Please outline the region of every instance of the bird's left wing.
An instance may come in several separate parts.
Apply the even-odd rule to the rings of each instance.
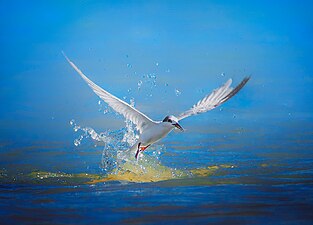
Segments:
[[[247,77],[242,80],[240,84],[234,88],[230,87],[232,83],[232,79],[230,79],[222,86],[216,89],[210,94],[205,97],[196,104],[190,109],[180,114],[176,119],[181,120],[192,115],[194,115],[206,112],[215,108],[221,104],[225,102],[233,96],[247,83],[250,78],[251,77]]]
[[[68,62],[85,81],[97,95],[118,113],[123,115],[126,119],[128,119],[133,123],[135,124],[140,133],[148,126],[152,123],[156,123],[155,122],[145,115],[127,103],[111,94],[100,87],[93,82],[87,77],[86,77],[80,69],[62,52],[64,56]]]

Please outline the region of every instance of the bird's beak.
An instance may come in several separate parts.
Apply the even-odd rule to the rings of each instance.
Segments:
[[[175,123],[174,126],[178,129],[182,131],[184,131],[184,130],[179,123]]]

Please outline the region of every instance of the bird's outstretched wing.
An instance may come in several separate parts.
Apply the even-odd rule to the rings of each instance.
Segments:
[[[234,88],[230,87],[232,83],[232,79],[230,79],[222,86],[216,89],[210,94],[205,97],[196,104],[190,109],[182,113],[178,116],[178,120],[181,120],[192,115],[194,115],[206,112],[215,108],[221,104],[225,102],[233,96],[247,83],[250,78],[251,77],[245,77],[238,86]]]
[[[85,81],[97,95],[119,114],[122,114],[125,118],[130,120],[131,122],[135,124],[140,133],[145,129],[145,127],[149,126],[149,124],[154,123],[154,121],[127,103],[116,97],[103,89],[90,80],[89,78],[85,76],[81,70],[62,52],[64,56],[68,62],[77,72]]]

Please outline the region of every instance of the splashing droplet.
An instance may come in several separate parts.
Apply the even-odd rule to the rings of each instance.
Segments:
[[[139,80],[137,84],[138,88],[139,91],[141,87],[143,82],[140,80]]]
[[[69,122],[72,127],[75,123],[75,120],[73,119],[71,120],[69,121],[71,122]]]
[[[75,125],[73,129],[74,129],[75,133],[76,132],[80,129],[80,126],[76,125]]]
[[[135,101],[133,97],[131,97],[130,100],[130,104],[133,108],[135,105]]]
[[[76,139],[74,141],[74,145],[77,146],[81,143]]]
[[[224,77],[225,75],[224,71],[223,73],[222,71],[221,76]]]
[[[177,89],[175,89],[175,93],[177,97],[178,96],[181,95],[181,91],[180,91]]]
[[[79,146],[81,144],[82,136],[80,136],[80,137],[74,140],[74,144],[75,146]]]

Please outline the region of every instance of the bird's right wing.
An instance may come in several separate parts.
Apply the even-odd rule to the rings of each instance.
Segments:
[[[232,97],[247,83],[250,78],[251,77],[247,77],[242,80],[242,81],[238,86],[234,88],[230,87],[232,83],[232,79],[230,79],[222,86],[216,89],[210,94],[205,97],[196,104],[190,109],[180,114],[176,119],[181,120],[192,115],[194,115],[206,112],[215,108],[221,104],[225,102]]]
[[[113,109],[118,113],[123,115],[126,119],[128,119],[133,123],[135,124],[140,133],[148,126],[152,123],[154,123],[154,121],[127,103],[111,94],[100,87],[93,82],[87,77],[86,77],[80,69],[62,52],[64,56],[68,62],[85,81],[98,96],[104,101]]]

